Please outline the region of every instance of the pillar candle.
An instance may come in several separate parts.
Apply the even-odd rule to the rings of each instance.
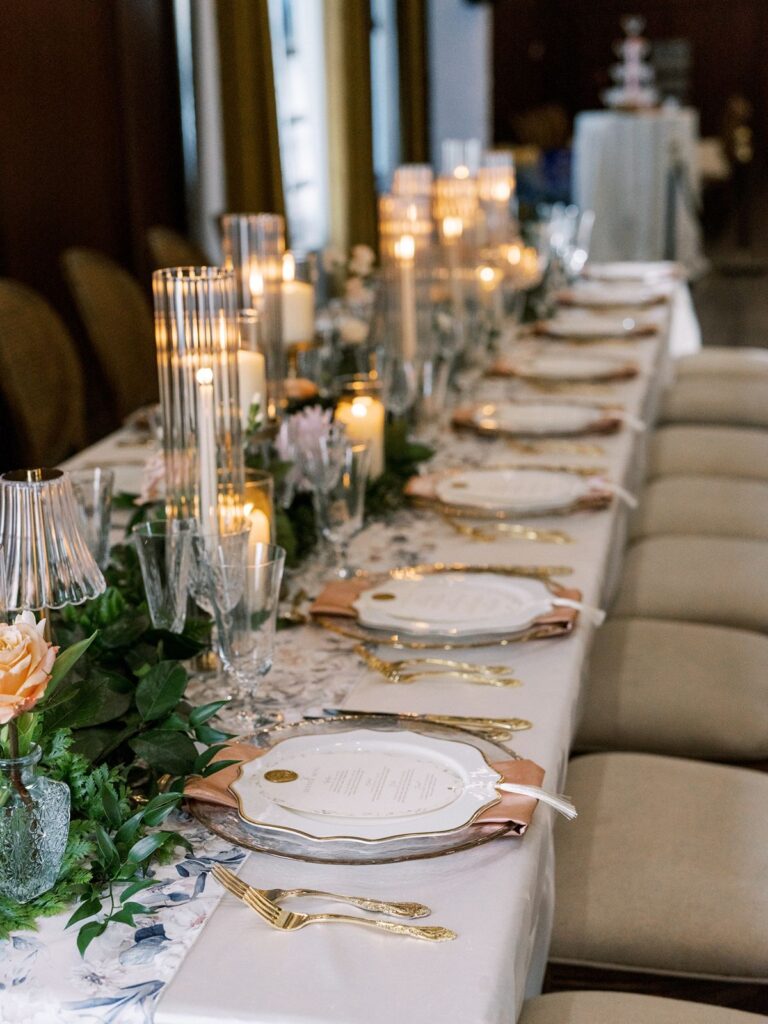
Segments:
[[[346,399],[342,398],[336,409],[335,418],[346,426],[347,439],[353,443],[367,442],[370,450],[369,477],[376,478],[382,474],[385,468],[384,435],[385,412],[383,404],[379,399],[368,395],[359,395]]]
[[[295,261],[292,253],[286,252],[283,258],[283,277],[281,294],[282,310],[282,335],[284,344],[289,345],[311,341],[315,332],[315,319],[314,290],[311,284],[295,280]]]
[[[258,405],[258,411],[255,425],[259,425],[264,419],[266,412],[267,385],[266,380],[266,367],[264,357],[260,352],[243,349],[239,349],[238,354],[239,396],[243,428],[247,428],[250,420],[250,413],[252,405]]]
[[[394,252],[399,270],[400,304],[401,314],[401,334],[402,355],[405,361],[412,361],[416,358],[417,346],[415,264],[414,265],[415,243],[413,236],[405,234],[394,244]]]

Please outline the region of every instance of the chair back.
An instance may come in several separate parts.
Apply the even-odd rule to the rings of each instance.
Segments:
[[[211,264],[200,247],[186,237],[174,230],[163,226],[155,226],[147,230],[147,243],[153,266],[157,269],[180,266],[202,266]]]
[[[62,267],[94,354],[99,363],[118,415],[122,419],[137,408],[158,401],[158,385],[153,317],[149,302],[137,281],[127,271],[105,255],[85,248],[70,248],[62,255]]]
[[[7,419],[13,435],[2,460],[5,464],[10,457],[21,461],[18,466],[4,468],[27,468],[52,467],[84,445],[85,436],[83,372],[74,342],[63,322],[47,301],[27,286],[10,280],[0,280],[0,389]]]

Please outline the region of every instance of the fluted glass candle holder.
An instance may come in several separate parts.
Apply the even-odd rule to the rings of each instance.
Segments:
[[[517,234],[517,223],[511,212],[515,191],[515,172],[513,155],[507,151],[492,151],[485,153],[477,178],[479,201],[483,216],[483,244],[492,247],[500,246],[510,242]]]
[[[397,196],[412,197],[423,197],[430,199],[434,175],[431,165],[427,164],[405,164],[397,167],[394,172],[392,182],[392,193]]]
[[[444,139],[441,146],[441,174],[459,179],[472,178],[476,176],[480,165],[481,155],[481,143],[479,139]]]
[[[239,335],[236,314],[234,273],[214,267],[160,269],[153,276],[157,351],[166,471],[166,510],[169,518],[197,519],[203,531],[217,532],[221,521],[242,504],[244,472],[238,366]]]
[[[237,306],[240,311],[255,310],[259,313],[260,351],[264,358],[267,390],[265,414],[261,424],[261,433],[273,433],[279,423],[285,402],[284,385],[286,374],[286,358],[283,338],[282,290],[285,243],[285,223],[283,217],[277,214],[261,213],[257,214],[231,213],[221,217],[222,244],[225,268],[234,271],[237,294]],[[254,350],[249,335],[242,339],[244,349]]]
[[[7,472],[0,477],[0,543],[5,563],[5,609],[10,615],[24,610],[56,609],[72,604],[79,604],[102,593],[106,587],[105,580],[92,555],[81,531],[79,516],[69,476],[60,469],[30,469]]]

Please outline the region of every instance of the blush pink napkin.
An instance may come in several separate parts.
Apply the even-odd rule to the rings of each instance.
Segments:
[[[184,791],[186,797],[237,809],[237,801],[229,787],[239,776],[240,764],[256,759],[266,753],[269,748],[260,749],[246,743],[232,742],[221,750],[212,760],[237,760],[239,764],[227,767],[207,778],[191,777],[187,780]],[[533,798],[510,794],[499,794],[500,802],[487,809],[477,820],[483,823],[512,823],[516,834],[522,835],[529,825],[538,801]],[[493,767],[502,777],[504,782],[541,787],[545,775],[544,770],[534,762],[524,759],[511,759],[493,763]]]

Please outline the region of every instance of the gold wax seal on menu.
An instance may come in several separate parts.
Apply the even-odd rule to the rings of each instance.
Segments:
[[[285,769],[274,769],[266,772],[264,778],[266,781],[276,783],[282,783],[291,782],[297,780],[299,777],[298,773],[294,771]]]
[[[384,601],[395,600],[395,595],[390,593],[377,593],[372,595],[373,599],[379,601]]]

